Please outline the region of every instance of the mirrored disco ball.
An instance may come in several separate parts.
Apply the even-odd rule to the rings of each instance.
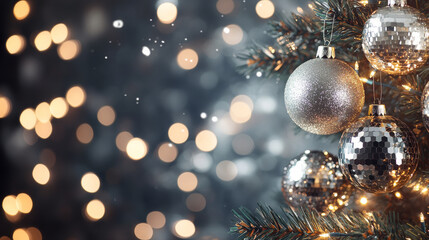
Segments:
[[[408,127],[402,121],[390,116],[369,116],[360,119],[345,130],[340,140],[339,153],[339,158],[341,169],[344,174],[352,183],[356,187],[367,192],[374,193],[382,193],[395,191],[405,185],[412,176],[415,171],[418,164],[419,154],[419,150],[417,141],[414,135]]]
[[[284,173],[282,179],[282,192],[287,203],[294,207],[307,206],[322,212],[335,211],[346,205],[351,193],[352,186],[344,177],[340,170],[337,157],[325,151],[308,151],[294,159],[290,162],[289,166],[284,169]]]
[[[362,42],[362,46],[365,54],[368,60],[374,68],[387,73],[397,75],[404,75],[417,69],[425,64],[429,56],[429,26],[427,18],[417,10],[408,6],[398,6],[388,6],[377,10],[373,14],[367,21],[363,29]]]

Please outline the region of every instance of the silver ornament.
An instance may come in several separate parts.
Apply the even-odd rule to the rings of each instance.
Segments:
[[[422,94],[422,115],[423,122],[427,130],[429,131],[429,82],[428,82],[425,87]]]
[[[378,9],[370,17],[365,24],[362,35],[362,46],[366,57],[373,67],[379,70],[390,74],[399,75],[405,75],[419,68],[425,64],[429,56],[429,26],[427,18],[424,15],[414,8],[407,6],[405,0],[389,0],[389,6]]]
[[[310,60],[302,64],[292,73],[287,82],[285,89],[284,95],[287,111],[292,120],[300,127],[306,131],[316,134],[325,135],[336,133],[344,129],[357,118],[360,113],[364,103],[364,89],[357,73],[345,62],[335,59],[335,48],[323,46],[319,47],[318,58]]]
[[[335,211],[344,206],[347,202],[351,194],[352,186],[344,177],[340,170],[337,157],[325,151],[311,151],[307,150],[303,155],[299,156],[291,161],[288,167],[285,168],[282,180],[282,191],[285,199],[292,207],[308,206],[316,209],[322,212]]]
[[[407,125],[399,120],[391,116],[385,115],[385,105],[374,104],[370,106],[370,116],[361,118],[344,131],[340,141],[339,150],[339,160],[341,169],[343,173],[352,183],[356,187],[367,192],[374,193],[382,193],[395,191],[400,188],[409,181],[415,171],[418,164],[419,154],[419,150],[418,143],[414,135]]]

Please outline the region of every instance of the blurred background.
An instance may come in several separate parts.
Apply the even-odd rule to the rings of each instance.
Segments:
[[[2,206],[0,220],[0,239],[29,240],[52,239],[80,240],[89,239],[234,239],[228,232],[233,220],[231,210],[243,206],[253,209],[259,201],[277,206],[282,169],[291,159],[307,150],[326,150],[337,155],[337,139],[323,141],[303,132],[297,133],[286,112],[283,101],[284,79],[266,79],[261,71],[251,76],[243,76],[236,72],[237,61],[235,56],[252,43],[271,44],[263,33],[270,19],[287,17],[291,12],[302,13],[310,11],[308,2],[301,0],[212,0],[208,1],[192,0],[141,1],[49,0],[38,1],[25,0],[21,1],[1,1],[2,32],[0,98],[0,199]]]

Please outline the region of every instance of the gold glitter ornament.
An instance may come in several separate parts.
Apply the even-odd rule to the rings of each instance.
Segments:
[[[311,151],[307,150],[305,153],[297,157],[290,162],[289,166],[284,168],[284,173],[282,179],[282,192],[287,203],[294,207],[308,206],[322,212],[335,211],[345,206],[352,192],[352,186],[344,177],[340,170],[338,163],[338,158],[331,154],[325,151]]]
[[[326,46],[320,46],[317,54],[317,58],[308,61],[299,66],[291,75],[286,83],[284,95],[285,103],[287,111],[292,120],[301,128],[306,131],[316,134],[325,135],[336,133],[344,129],[350,124],[356,120],[360,113],[364,104],[365,95],[363,85],[359,78],[358,74],[346,63],[340,60],[335,59],[335,48]]]
[[[406,124],[391,116],[386,115],[385,105],[379,104],[371,104],[369,110],[369,116],[361,118],[344,131],[340,141],[339,150],[339,162],[342,172],[351,182],[356,187],[367,192],[374,193],[383,193],[395,191],[405,185],[413,175],[418,164],[419,154],[419,150],[418,143],[412,131],[408,128]]]
[[[429,26],[427,18],[416,9],[406,5],[406,0],[389,0],[387,7],[380,8],[374,12],[365,24],[362,35],[362,46],[366,57],[373,67],[388,74],[399,75],[405,75],[419,68],[425,64],[429,56]]]

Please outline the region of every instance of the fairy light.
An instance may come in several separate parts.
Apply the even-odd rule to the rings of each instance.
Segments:
[[[376,70],[372,70],[374,71],[371,71],[370,76],[370,78],[373,78],[375,75],[376,74]]]
[[[365,205],[368,203],[368,199],[366,197],[362,197],[359,201],[360,201],[360,204]]]
[[[411,91],[411,87],[407,85],[403,84],[405,85],[402,85],[403,88],[408,91]]]
[[[395,192],[395,197],[399,199],[403,198],[402,197],[402,194],[399,192]]]
[[[185,49],[181,50],[177,56],[177,63],[179,66],[181,68],[185,70],[190,70],[196,67],[198,63],[198,56],[197,52],[192,49],[186,48],[188,49]]]
[[[429,188],[423,188],[421,192],[422,194],[427,193],[428,189]]]
[[[141,159],[146,156],[146,155],[148,152],[148,148],[147,143],[143,140],[139,138],[132,138],[128,143],[126,147],[126,150],[127,154],[131,159],[136,161]]]
[[[359,63],[357,60],[355,63],[355,70],[358,71],[359,71]]]
[[[324,234],[320,234],[319,237],[326,238],[330,237],[330,234],[328,233],[322,233]]]

